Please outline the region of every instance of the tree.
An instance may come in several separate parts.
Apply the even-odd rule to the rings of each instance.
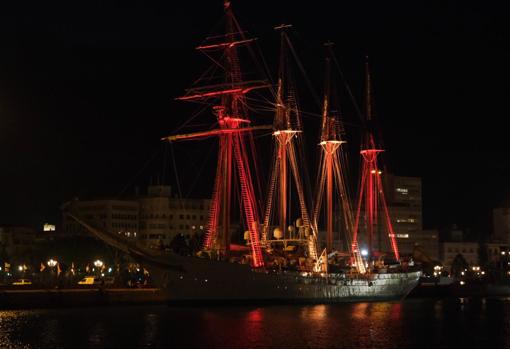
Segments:
[[[459,253],[455,257],[452,262],[451,273],[452,275],[456,277],[460,277],[462,272],[464,272],[469,266],[463,255]]]

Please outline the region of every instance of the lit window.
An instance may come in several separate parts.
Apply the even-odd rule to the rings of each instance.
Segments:
[[[45,223],[43,227],[43,231],[47,232],[50,231],[55,231],[55,225],[51,224]]]
[[[403,195],[407,195],[408,193],[408,189],[406,188],[396,188],[396,190],[397,192],[402,194]]]

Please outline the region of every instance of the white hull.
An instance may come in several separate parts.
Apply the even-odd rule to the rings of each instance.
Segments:
[[[171,256],[159,257],[159,261],[147,261],[154,283],[164,291],[169,301],[182,302],[202,301],[207,302],[254,301],[307,302],[339,302],[367,300],[402,299],[417,285],[421,272],[371,274],[366,276],[356,276],[350,277],[343,274],[318,274],[302,273],[294,271],[271,271],[253,270],[250,266],[246,265],[214,261],[192,257],[184,257],[171,254]]]
[[[313,274],[290,271],[268,271],[252,269],[249,265],[216,261],[202,258],[183,256],[168,252],[150,250],[131,244],[116,236],[90,226],[75,216],[70,215],[78,222],[103,241],[127,253],[148,267],[155,285],[163,290],[169,302],[232,302],[236,301],[251,302],[267,301],[288,302],[343,302],[363,300],[379,300],[402,299],[417,285],[421,272],[417,271],[404,273],[386,273],[350,276],[341,274]]]

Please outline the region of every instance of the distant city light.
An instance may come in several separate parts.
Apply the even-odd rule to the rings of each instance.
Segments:
[[[368,250],[364,249],[361,250],[361,255],[364,256],[368,256]]]
[[[56,230],[56,226],[53,224],[45,223],[43,226],[43,230],[44,232],[48,232],[55,231]]]

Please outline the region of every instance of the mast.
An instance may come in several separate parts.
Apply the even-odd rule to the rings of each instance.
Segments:
[[[380,238],[377,244],[378,252],[375,247],[374,235],[380,227],[379,223],[381,218],[384,222],[390,242],[391,249],[396,260],[399,260],[400,256],[396,242],[396,236],[394,232],[385,198],[381,176],[382,172],[379,167],[377,159],[379,154],[384,151],[377,145],[374,133],[373,109],[371,79],[368,58],[365,63],[365,108],[366,130],[363,139],[360,153],[362,157],[362,171],[356,216],[353,241],[357,248],[361,215],[364,213],[366,224],[366,228],[365,241],[367,245],[366,254],[368,260],[373,260],[376,252],[380,253],[382,249]],[[382,212],[382,218],[378,217]]]
[[[354,217],[344,168],[345,160],[341,145],[346,142],[342,139],[341,129],[343,128],[339,112],[332,110],[331,73],[331,60],[335,58],[332,50],[333,44],[329,42],[325,44],[327,51],[325,62],[324,95],[323,99],[322,112],[320,145],[321,147],[321,156],[316,191],[315,204],[313,214],[313,223],[316,227],[319,222],[323,199],[326,201],[324,207],[326,230],[326,255],[334,250],[333,225],[333,214],[335,205],[334,194],[337,193],[337,201],[342,213],[342,222],[345,233],[345,237],[349,246],[351,246],[351,252],[353,263],[361,274],[366,272],[365,267],[354,240],[352,240],[352,236],[354,229]]]
[[[286,31],[293,26],[284,24],[274,28],[280,32],[280,59],[277,88],[275,100],[275,115],[273,125],[273,136],[275,140],[275,150],[264,219],[262,241],[269,248],[270,239],[266,236],[271,226],[271,219],[273,208],[276,208],[277,216],[276,228],[273,235],[278,240],[283,238],[284,246],[289,239],[306,242],[308,249],[309,256],[316,261],[318,259],[316,247],[316,235],[311,225],[308,208],[306,203],[302,177],[299,170],[296,141],[302,132],[299,112],[296,99],[296,92],[289,73],[290,63],[286,53],[291,44]],[[296,221],[299,229],[298,237],[293,236],[294,226],[289,225],[288,230],[290,205],[288,203],[292,183],[298,195],[300,219]],[[293,182],[288,176],[292,174]]]
[[[218,136],[219,142],[219,148],[216,174],[207,228],[203,244],[204,250],[217,250],[224,259],[229,255],[231,235],[231,208],[235,182],[238,183],[240,194],[240,205],[252,252],[252,266],[257,267],[263,267],[264,263],[259,238],[259,228],[260,214],[258,210],[252,179],[251,168],[255,159],[250,158],[245,135],[256,129],[262,129],[268,127],[260,126],[251,127],[251,121],[248,116],[245,95],[252,90],[270,86],[266,81],[243,81],[237,48],[250,43],[255,39],[246,39],[238,24],[232,11],[230,1],[226,0],[224,5],[226,24],[226,34],[218,37],[225,41],[204,44],[197,47],[199,51],[204,52],[207,56],[219,50],[221,63],[217,60],[211,59],[223,69],[223,83],[193,88],[187,90],[185,95],[177,100],[207,102],[213,99],[215,104],[213,108],[218,125],[218,129],[198,132],[190,134],[170,136],[163,139],[170,141],[195,139],[208,136]]]

